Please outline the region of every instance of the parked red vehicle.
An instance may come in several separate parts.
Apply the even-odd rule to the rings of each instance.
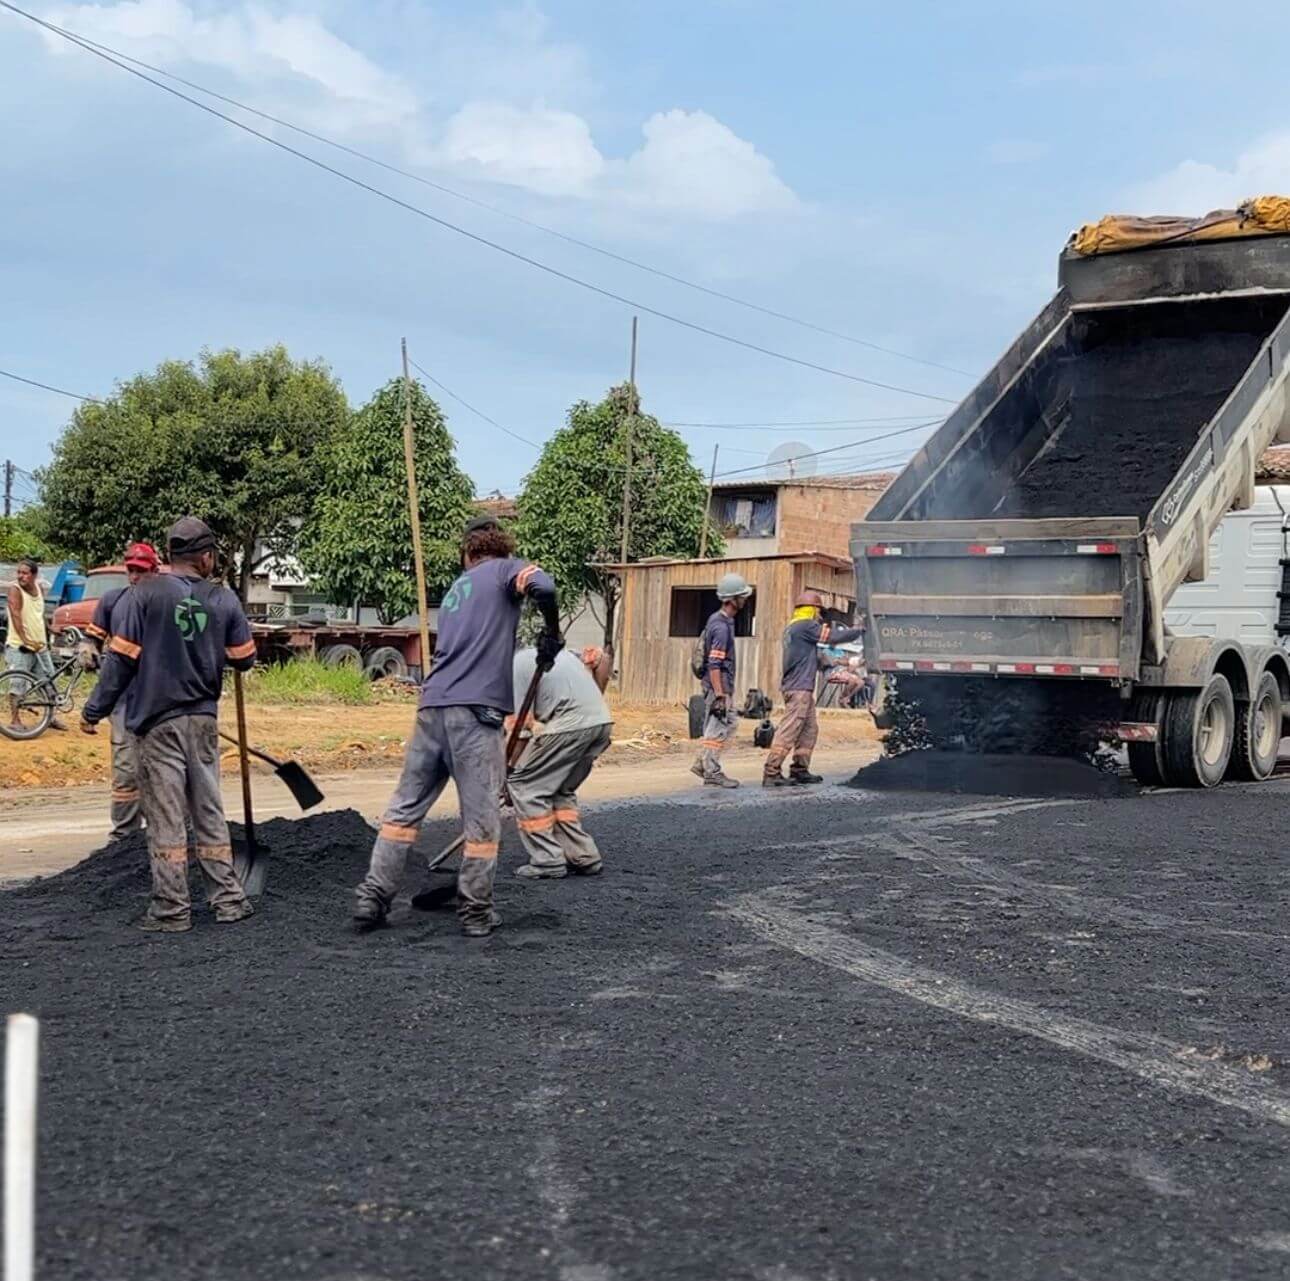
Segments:
[[[125,564],[99,566],[87,572],[83,594],[78,601],[60,606],[53,613],[52,630],[55,644],[60,648],[70,648],[86,637],[86,626],[91,620],[99,600],[112,589],[129,585]],[[162,564],[159,572],[169,573],[169,566]]]

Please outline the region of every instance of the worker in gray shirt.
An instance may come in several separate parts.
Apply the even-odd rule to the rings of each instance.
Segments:
[[[594,875],[602,871],[602,857],[594,839],[582,826],[576,793],[611,740],[612,718],[602,693],[612,669],[612,656],[594,647],[579,654],[561,651],[539,681],[531,715],[538,723],[534,736],[509,777],[508,788],[516,814],[521,841],[529,860],[515,875],[529,880],[565,877],[570,869],[580,875]],[[533,677],[539,655],[533,647],[517,651],[513,666],[515,702],[520,704]]]

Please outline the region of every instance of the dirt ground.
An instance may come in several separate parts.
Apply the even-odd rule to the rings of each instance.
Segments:
[[[251,742],[276,756],[291,757],[312,771],[331,774],[352,770],[398,768],[414,715],[415,695],[410,693],[368,705],[248,705],[248,729]],[[49,731],[29,743],[0,738],[0,792],[69,787],[110,781],[108,734],[105,725],[93,738],[77,731],[73,714],[69,732]],[[685,709],[627,704],[610,697],[615,719],[614,742],[606,761],[643,762],[692,750]],[[831,743],[876,743],[872,719],[862,712],[821,711],[822,738]],[[224,762],[225,772],[236,772],[236,753],[230,746]],[[233,732],[232,705],[222,708],[225,731]]]

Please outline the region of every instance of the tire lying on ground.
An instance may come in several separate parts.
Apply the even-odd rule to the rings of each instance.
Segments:
[[[704,696],[700,694],[695,694],[688,700],[688,730],[690,739],[697,739],[702,736],[705,713],[705,703]]]
[[[1213,787],[1223,780],[1231,757],[1236,725],[1236,711],[1231,687],[1226,677],[1216,673],[1200,691],[1177,692],[1171,696],[1166,714],[1163,757],[1170,784],[1183,787]]]
[[[393,647],[377,647],[369,653],[364,664],[365,673],[373,680],[390,677],[406,677],[408,673],[408,665],[401,651]]]
[[[1234,741],[1227,774],[1230,778],[1249,781],[1259,781],[1270,777],[1276,765],[1281,734],[1282,701],[1279,683],[1272,672],[1264,671],[1250,701],[1236,707]]]
[[[320,661],[325,665],[331,667],[351,667],[362,670],[363,660],[360,650],[355,646],[341,643],[325,647],[319,654]]]

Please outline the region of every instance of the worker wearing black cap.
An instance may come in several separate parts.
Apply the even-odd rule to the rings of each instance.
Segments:
[[[139,738],[143,804],[152,867],[152,898],[140,928],[152,932],[180,932],[192,928],[188,884],[188,824],[217,923],[235,923],[254,911],[236,874],[220,790],[217,709],[226,661],[242,671],[254,665],[255,645],[239,600],[228,588],[209,581],[216,565],[216,539],[207,524],[187,516],[174,524],[167,535],[171,573],[151,575],[130,589],[114,612],[100,680],[82,712],[82,729],[90,734],[124,696],[127,728]]]
[[[493,909],[493,888],[500,835],[500,793],[505,775],[503,721],[513,712],[512,665],[523,599],[530,598],[542,614],[546,628],[538,640],[538,665],[548,670],[562,647],[555,584],[541,568],[514,556],[514,540],[490,517],[477,517],[466,526],[462,551],[463,571],[441,599],[432,669],[423,685],[415,726],[398,786],[386,809],[372,852],[368,874],[358,888],[353,923],[364,931],[382,925],[402,880],[407,856],[425,815],[451,777],[455,781],[460,803],[464,840],[462,864],[458,876],[458,912],[463,932],[470,937],[487,936],[500,920]]]

